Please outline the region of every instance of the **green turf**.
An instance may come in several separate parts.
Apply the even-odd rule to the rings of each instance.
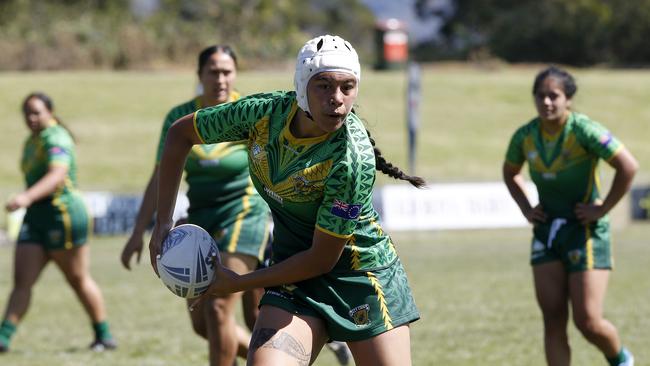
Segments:
[[[414,365],[543,365],[541,318],[534,299],[528,256],[529,231],[524,229],[484,231],[457,231],[433,233],[393,233],[394,240],[407,270],[422,318],[412,326],[412,348]],[[118,258],[124,237],[94,239],[92,246],[92,273],[103,290],[113,331],[121,345],[119,351],[96,355],[85,350],[93,335],[85,314],[58,270],[50,264],[34,288],[32,305],[14,340],[12,353],[0,356],[0,364],[19,366],[46,365],[139,365],[206,364],[207,353],[204,342],[193,335],[183,302],[172,294],[157,280],[145,260],[131,272],[122,269]],[[613,273],[604,312],[619,329],[623,340],[636,355],[641,366],[650,356],[649,342],[650,284],[647,274],[649,250],[646,241],[650,230],[647,225],[631,225],[626,230],[614,232],[616,269]],[[571,324],[570,339],[573,350],[574,365],[604,365],[601,355],[580,336]],[[12,247],[0,247],[0,299],[4,299],[9,290]],[[325,349],[315,365],[334,365],[334,358]]]
[[[27,134],[20,111],[20,101],[30,91],[43,89],[53,97],[58,114],[78,135],[79,179],[82,189],[140,192],[151,171],[160,128],[164,115],[171,107],[188,99],[194,93],[195,77],[192,72],[133,72],[121,73],[99,72],[60,73],[0,73],[0,114],[2,118],[0,166],[0,198],[22,188],[22,179],[17,167],[21,146]],[[417,173],[432,181],[499,180],[501,164],[508,140],[515,129],[535,115],[530,89],[536,68],[486,70],[467,68],[432,67],[423,69],[421,114],[421,132],[418,142]],[[608,126],[631,150],[642,164],[637,182],[650,182],[650,146],[647,142],[647,129],[650,118],[650,71],[589,71],[577,70],[579,90],[574,102],[575,109],[586,113]],[[379,73],[364,70],[358,102],[358,109],[386,157],[403,168],[408,169],[405,125],[405,78],[401,72]],[[288,70],[283,72],[240,72],[237,88],[244,94],[277,89],[292,89],[292,73]],[[379,183],[387,183],[389,179],[379,176]]]
[[[392,233],[410,276],[422,317],[412,328],[414,365],[543,365],[540,316],[533,298],[530,269],[527,263],[529,232],[522,230]],[[52,95],[60,116],[77,134],[81,189],[140,193],[151,172],[160,126],[165,113],[174,105],[186,100],[195,88],[195,75],[190,71],[152,72],[0,73],[0,114],[3,118],[0,139],[0,201],[23,186],[18,167],[21,145],[27,134],[20,112],[20,102],[29,91],[42,90]],[[14,352],[0,357],[1,365],[140,365],[205,364],[207,352],[202,341],[193,335],[183,304],[159,284],[145,262],[130,274],[119,267],[118,256],[125,239],[120,237],[94,240],[92,272],[103,289],[114,330],[122,345],[118,352],[94,356],[84,350],[91,339],[91,330],[78,302],[55,267],[48,268],[35,288],[32,307],[14,342]],[[536,68],[505,68],[487,70],[464,67],[434,66],[423,69],[423,91],[417,172],[432,181],[499,181],[503,154],[512,131],[535,114],[529,90]],[[647,129],[650,118],[650,71],[575,70],[580,89],[574,102],[575,108],[606,124],[631,150],[642,164],[636,183],[650,183],[650,148]],[[619,328],[625,341],[643,364],[650,356],[648,262],[649,225],[624,226],[627,213],[625,201],[616,208],[615,220],[620,222],[615,233],[617,265],[607,298],[606,314]],[[365,69],[357,106],[385,155],[403,168],[407,167],[404,123],[405,82],[401,72],[375,73]],[[291,72],[241,72],[237,88],[244,94],[278,88],[291,89]],[[602,365],[602,357],[571,328],[575,365]],[[0,247],[0,306],[4,306],[11,282],[12,247]],[[317,365],[333,365],[333,357],[324,350]],[[379,175],[379,185],[390,181]]]

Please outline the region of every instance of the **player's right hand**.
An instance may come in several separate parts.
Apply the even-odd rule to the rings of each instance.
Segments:
[[[543,210],[543,208],[540,203],[533,208],[528,211],[525,215],[526,219],[533,225],[546,222],[547,218],[547,216]]]
[[[131,270],[130,261],[134,254],[136,254],[136,263],[140,263],[143,246],[143,242],[142,235],[134,232],[130,237],[127,242],[122,251],[121,256],[121,263],[127,270]]]
[[[162,222],[156,219],[156,223],[153,229],[152,234],[149,245],[150,257],[151,266],[158,277],[160,277],[158,272],[157,265],[157,260],[160,254],[162,242],[166,238],[170,231],[173,227],[173,222]]]

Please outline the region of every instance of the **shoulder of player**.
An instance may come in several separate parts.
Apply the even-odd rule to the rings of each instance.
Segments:
[[[593,130],[599,131],[606,130],[606,127],[599,122],[596,121],[584,114],[573,112],[571,116],[571,125],[572,131],[578,135],[584,135]]]
[[[57,124],[47,128],[40,132],[39,137],[47,144],[72,145],[73,141],[72,137],[68,130],[59,124]]]
[[[274,91],[270,92],[265,92],[253,94],[239,98],[231,104],[240,106],[245,105],[257,105],[262,107],[267,106],[272,106],[275,110],[275,106],[284,105],[290,106],[295,99],[295,92],[289,91]]]
[[[179,116],[174,119],[180,118],[180,117],[193,112],[196,110],[198,105],[195,98],[190,99],[192,100],[186,101],[171,108],[167,114],[168,119],[173,116]]]

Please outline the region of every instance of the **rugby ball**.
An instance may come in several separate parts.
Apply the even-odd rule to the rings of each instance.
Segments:
[[[184,298],[191,298],[198,297],[207,290],[214,277],[214,259],[219,260],[219,251],[216,243],[209,233],[199,226],[191,224],[183,224],[172,229],[162,243],[160,256],[157,260],[157,267],[160,278],[166,287],[177,296]]]

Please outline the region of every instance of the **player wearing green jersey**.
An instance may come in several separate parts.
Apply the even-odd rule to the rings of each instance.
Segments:
[[[582,334],[604,354],[610,365],[633,366],[633,356],[621,344],[617,330],[603,315],[603,302],[612,265],[609,220],[607,214],[629,189],[637,167],[637,162],[628,150],[603,126],[584,115],[571,111],[571,100],[578,88],[570,73],[556,67],[549,67],[538,74],[533,85],[533,95],[538,116],[517,130],[510,141],[503,167],[503,176],[510,193],[528,221],[534,225],[531,249],[531,259],[537,300],[543,315],[546,359],[549,365],[570,365],[570,352],[567,331],[570,304],[575,324]],[[603,201],[597,169],[600,158],[616,170],[611,188]],[[530,175],[537,188],[540,203],[533,208],[525,194],[521,172],[524,162],[528,162]]]
[[[90,262],[89,248],[86,244],[91,223],[83,198],[77,190],[75,146],[72,136],[53,114],[53,104],[48,95],[41,93],[34,93],[27,96],[22,105],[26,125],[32,131],[25,143],[21,165],[25,178],[27,189],[13,197],[6,205],[8,212],[23,208],[27,209],[17,242],[14,261],[14,282],[0,329],[0,352],[8,351],[11,338],[28,309],[31,297],[31,290],[45,266],[52,260],[59,268],[83,305],[91,320],[95,335],[91,348],[96,351],[115,348],[116,344],[109,330],[104,303],[100,289],[90,275],[88,269]]]
[[[391,239],[380,226],[378,215],[372,205],[372,192],[376,169],[419,187],[426,183],[420,178],[408,176],[385,160],[352,109],[357,96],[360,78],[360,66],[357,54],[351,45],[339,37],[327,35],[309,40],[298,54],[295,77],[296,92],[276,92],[253,95],[234,102],[198,111],[177,121],[169,131],[160,167],[158,214],[150,245],[150,258],[154,268],[161,241],[172,227],[171,217],[184,159],[193,144],[245,140],[252,179],[258,191],[270,206],[275,224],[271,267],[242,275],[237,274],[218,264],[215,280],[206,295],[221,295],[263,286],[266,290],[251,342],[248,358],[249,365],[267,365],[308,364],[314,361],[327,339],[347,342],[357,365],[375,365],[384,364],[407,365],[411,363],[409,324],[419,318],[404,270]]]
[[[270,225],[270,215],[268,207],[256,192],[250,179],[247,160],[246,146],[241,142],[223,142],[225,143],[196,145],[192,148],[184,167],[189,188],[187,194],[190,203],[187,221],[202,227],[212,234],[217,242],[224,265],[238,273],[246,273],[255,269],[261,259],[269,237]],[[185,115],[201,108],[217,105],[238,99],[240,95],[233,89],[237,71],[236,54],[229,46],[212,46],[203,50],[198,57],[198,77],[203,90],[201,95],[172,109],[167,115],[163,123],[155,168],[145,191],[133,232],[122,252],[121,261],[125,268],[130,269],[130,260],[136,253],[138,262],[143,245],[143,235],[154,214],[156,200],[160,158],[167,133],[173,122]],[[232,365],[238,355],[246,357],[250,334],[235,323],[235,305],[243,294],[239,293],[204,300],[190,314],[193,327],[196,333],[208,340],[210,365]],[[257,314],[257,309],[262,288],[249,291],[243,304],[245,317],[252,331]]]

